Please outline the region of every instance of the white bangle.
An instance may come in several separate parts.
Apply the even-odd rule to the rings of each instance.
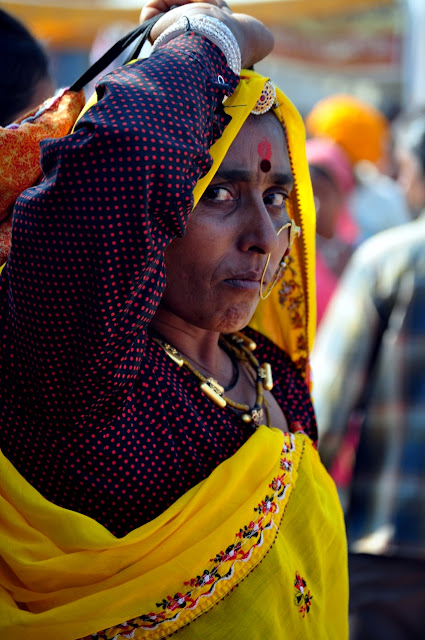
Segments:
[[[185,31],[194,31],[205,36],[221,49],[226,58],[228,66],[236,75],[240,76],[241,66],[241,55],[239,46],[235,37],[232,32],[226,25],[216,18],[202,14],[196,14],[190,17],[184,16],[175,23],[166,29],[157,39],[153,44],[152,51],[165,44]]]

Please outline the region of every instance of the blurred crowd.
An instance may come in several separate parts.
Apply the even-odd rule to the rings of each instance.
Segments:
[[[333,95],[316,104],[306,118],[307,149],[317,213],[317,269],[318,332],[312,360],[314,381],[313,394],[319,430],[319,448],[322,459],[337,484],[346,519],[349,553],[350,597],[350,636],[352,640],[384,639],[399,640],[422,636],[425,619],[425,212],[425,109],[401,114],[391,124],[378,109],[351,96]]]
[[[385,638],[391,640],[422,637],[425,619],[425,109],[400,114],[392,123],[374,106],[350,95],[333,95],[316,103],[305,118],[308,156],[317,215],[317,270],[318,333],[313,356],[313,393],[319,429],[319,449],[324,462],[337,484],[346,518],[350,563],[351,615],[351,639]],[[0,41],[2,68],[0,98],[0,126],[5,127],[55,92],[46,54],[35,38],[5,12],[0,10]]]

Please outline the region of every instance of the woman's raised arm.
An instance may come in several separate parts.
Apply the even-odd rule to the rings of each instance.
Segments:
[[[181,35],[156,51],[148,60],[139,61],[106,76],[97,87],[98,102],[85,113],[72,135],[43,143],[42,164],[45,177],[41,184],[25,192],[16,202],[11,255],[1,279],[0,290],[2,347],[1,356],[3,426],[16,422],[16,411],[24,413],[23,420],[50,422],[64,428],[104,425],[123,409],[127,396],[138,375],[146,329],[156,309],[165,284],[163,252],[174,236],[182,234],[192,207],[192,190],[198,179],[211,165],[208,149],[224,129],[225,117],[220,107],[225,93],[234,90],[238,79],[227,66],[225,56],[212,44],[193,33]]]

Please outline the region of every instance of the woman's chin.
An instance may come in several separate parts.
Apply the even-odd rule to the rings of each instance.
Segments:
[[[217,330],[221,333],[232,333],[241,330],[248,325],[254,313],[259,300],[249,305],[248,304],[229,307],[223,315],[218,325]]]

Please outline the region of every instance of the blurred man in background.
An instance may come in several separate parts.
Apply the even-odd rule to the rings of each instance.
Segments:
[[[399,640],[422,637],[425,621],[425,268],[425,111],[400,119],[395,129],[395,158],[399,165],[399,183],[404,189],[415,221],[377,235],[363,244],[353,256],[324,318],[313,355],[314,393],[319,429],[322,459],[337,482],[345,509],[350,559],[350,623],[352,640]]]
[[[308,135],[331,139],[340,146],[350,161],[356,184],[350,195],[349,206],[353,218],[358,228],[357,245],[378,232],[409,221],[409,215],[402,192],[392,178],[391,135],[390,125],[383,113],[371,105],[353,96],[342,94],[335,94],[316,102],[306,119],[306,127]]]

